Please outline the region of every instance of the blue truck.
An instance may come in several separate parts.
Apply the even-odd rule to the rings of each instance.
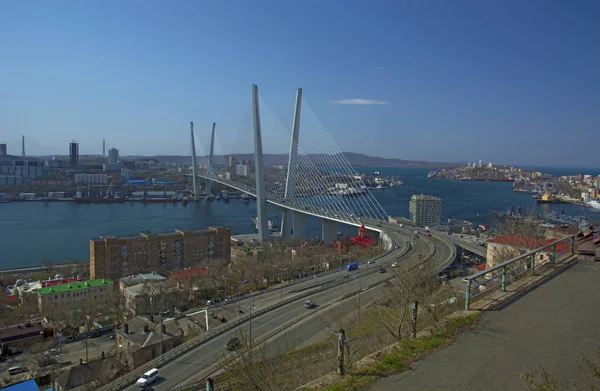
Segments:
[[[352,262],[347,265],[347,271],[350,271],[355,270],[359,268],[359,263],[357,262]]]

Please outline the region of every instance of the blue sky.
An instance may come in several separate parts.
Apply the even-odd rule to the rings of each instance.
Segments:
[[[68,139],[78,140],[81,153],[101,153],[102,138],[125,154],[189,154],[188,121],[195,120],[198,137],[207,140],[212,121],[216,121],[222,152],[251,152],[251,144],[244,141],[250,132],[251,84],[259,84],[261,97],[286,126],[290,128],[296,87],[302,87],[305,99],[341,150],[395,158],[437,161],[480,160],[515,164],[600,166],[597,141],[600,134],[600,1],[464,1],[430,0],[408,1],[261,0],[253,1],[0,1],[0,141],[8,141],[10,153],[20,154],[20,135],[25,134],[28,154],[66,154]],[[277,151],[267,138],[264,151]],[[301,137],[308,152],[312,144]]]

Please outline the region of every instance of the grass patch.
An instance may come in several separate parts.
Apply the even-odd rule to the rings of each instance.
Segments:
[[[406,339],[400,342],[399,346],[390,353],[379,358],[377,362],[365,368],[355,371],[349,370],[347,375],[335,384],[319,389],[319,391],[347,391],[363,389],[383,376],[401,372],[407,369],[411,363],[421,358],[427,354],[441,347],[451,344],[456,336],[464,329],[474,324],[479,314],[475,313],[466,316],[449,319],[444,326],[434,331],[433,334],[413,339]]]

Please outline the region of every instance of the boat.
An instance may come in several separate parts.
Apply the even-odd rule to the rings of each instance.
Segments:
[[[244,203],[249,203],[250,197],[247,193],[242,193],[242,195],[240,197],[241,202]]]
[[[210,202],[214,201],[214,196],[211,192],[210,194],[206,195],[205,199],[207,200],[205,201],[210,201]]]
[[[184,196],[182,200],[183,205],[187,205],[188,201],[188,197],[186,196]]]
[[[586,201],[586,206],[587,205],[595,209],[600,209],[600,201],[596,199],[592,199],[587,202]]]
[[[73,197],[73,201],[80,203],[122,203],[126,201],[126,197],[113,193],[110,189],[112,186],[112,182],[106,195],[92,195],[90,191],[90,184],[88,184],[88,190],[85,195],[78,189],[77,194]]]
[[[82,203],[122,203],[126,201],[126,196],[100,196],[96,197],[92,196],[84,196],[78,192],[76,196],[72,198],[75,202]]]
[[[229,196],[227,191],[225,190],[223,190],[221,195],[224,202],[227,203],[229,202]]]
[[[216,201],[220,201],[221,199],[221,197],[218,193],[215,198]]]
[[[553,196],[548,193],[544,193],[541,197],[537,196],[533,196],[533,198],[535,198],[537,203],[542,204],[561,204],[566,203],[566,202]]]

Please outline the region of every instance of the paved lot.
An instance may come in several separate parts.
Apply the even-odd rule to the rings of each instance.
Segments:
[[[600,357],[597,353],[600,345],[600,264],[581,259],[579,263],[502,309],[483,313],[478,327],[472,331],[462,334],[453,345],[432,354],[413,365],[412,369],[401,374],[381,379],[371,387],[371,391],[398,390],[507,390],[516,391],[529,389],[519,377],[525,371],[530,372],[544,366],[548,371],[559,376],[559,390],[570,389],[574,386],[586,387],[588,374],[582,359],[588,357],[600,363]]]

